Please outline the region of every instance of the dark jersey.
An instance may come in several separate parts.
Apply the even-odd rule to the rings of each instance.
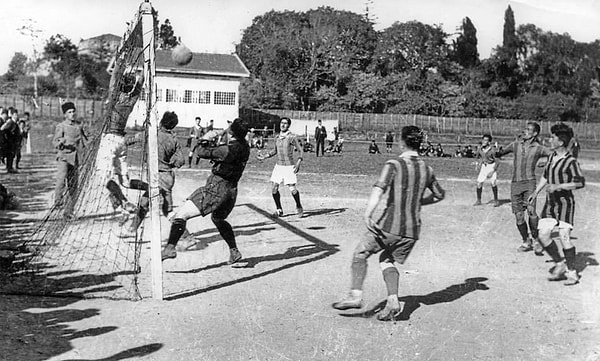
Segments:
[[[250,154],[250,149],[247,142],[235,139],[231,139],[228,144],[221,145],[216,147],[199,148],[198,155],[201,158],[213,160],[212,173],[230,182],[237,183],[241,177],[244,170]]]

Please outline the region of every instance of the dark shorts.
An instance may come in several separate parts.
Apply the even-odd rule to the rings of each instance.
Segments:
[[[383,250],[379,258],[379,262],[395,262],[401,264],[403,264],[411,252],[416,242],[415,239],[390,234],[386,232],[383,232],[383,236],[377,236],[370,232],[366,232],[362,239],[356,247],[355,253],[365,253],[366,257],[379,252]]]
[[[527,181],[511,182],[511,200],[513,214],[514,213],[526,212],[529,205],[528,200],[529,196],[535,191],[536,185],[536,180],[525,180]],[[535,202],[531,205],[533,208],[533,212],[535,212]]]
[[[195,190],[187,199],[193,202],[199,210],[201,215],[205,216],[212,213],[213,217],[220,219],[225,219],[231,212],[234,208],[237,196],[237,184],[234,184],[219,177],[212,175],[207,179],[206,185]]]

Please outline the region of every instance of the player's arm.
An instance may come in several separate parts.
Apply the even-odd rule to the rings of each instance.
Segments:
[[[182,148],[179,143],[175,137],[173,137],[175,152],[173,154],[170,160],[170,166],[174,168],[179,168],[185,164],[185,159],[184,157]]]
[[[262,160],[270,158],[276,155],[277,153],[277,148],[276,144],[275,144],[272,150],[265,154],[260,152],[258,153],[257,154],[257,158],[258,160]]]
[[[294,173],[297,173],[300,169],[300,165],[303,160],[303,148],[300,143],[299,139],[296,137],[294,137],[294,143],[295,149],[299,152],[299,156],[294,167]]]
[[[364,218],[367,229],[373,234],[381,236],[382,234],[377,224],[373,218],[373,215],[383,195],[391,183],[395,175],[394,171],[396,168],[392,163],[386,163],[383,168],[377,181],[372,188],[371,192],[364,215]]]
[[[431,172],[431,179],[427,187],[432,192],[428,196],[421,198],[421,205],[427,205],[437,203],[445,198],[445,191],[440,185],[432,171]]]
[[[528,198],[528,202],[531,203],[535,202],[540,191],[548,184],[547,179],[545,176],[541,176],[540,180],[534,191]]]
[[[497,150],[495,153],[495,157],[501,157],[512,152],[513,152],[514,144],[516,143],[512,142],[514,143],[511,143],[506,147],[500,150]]]
[[[196,155],[200,158],[213,160],[222,161],[226,158],[229,153],[229,149],[228,145],[224,144],[216,147],[200,147]]]

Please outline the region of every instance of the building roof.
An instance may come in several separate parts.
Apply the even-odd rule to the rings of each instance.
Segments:
[[[191,61],[186,65],[180,65],[174,62],[171,56],[171,50],[156,49],[156,72],[164,72],[184,74],[205,75],[230,76],[235,77],[249,77],[250,73],[241,60],[236,54],[226,54],[194,53]]]

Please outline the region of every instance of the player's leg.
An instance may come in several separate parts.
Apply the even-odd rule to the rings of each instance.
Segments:
[[[162,252],[162,260],[171,258],[175,258],[177,254],[175,248],[178,242],[186,230],[186,226],[187,220],[201,215],[201,212],[193,200],[187,199],[181,207],[178,208],[174,215],[169,233],[168,242]]]
[[[273,215],[277,217],[279,217],[283,216],[283,211],[281,203],[281,199],[279,189],[279,183],[272,182],[271,185],[272,196],[276,207],[276,211]]]
[[[56,182],[54,196],[54,206],[59,206],[64,204],[64,191],[67,179],[68,162],[63,161],[57,161],[56,178]]]
[[[565,276],[567,279],[564,285],[574,285],[578,283],[580,277],[577,271],[576,266],[576,250],[575,246],[572,241],[570,235],[572,229],[571,225],[565,222],[559,222],[559,240],[562,247],[566,265],[566,269]]]
[[[539,247],[538,242],[535,241],[538,239],[538,225],[539,219],[538,215],[536,211],[536,201],[531,203],[527,203],[527,211],[529,228],[531,233],[535,254],[540,256],[543,255],[543,251]],[[535,190],[536,186],[536,181],[530,181],[528,186],[524,193],[525,199],[528,199]]]
[[[289,184],[288,187],[291,193],[296,205],[296,213],[301,217],[303,217],[303,208],[300,199],[300,193],[296,186],[296,184]]]
[[[476,197],[476,202],[472,205],[474,206],[478,206],[482,205],[481,198],[482,200],[482,194],[483,184],[485,180],[487,177],[486,168],[484,164],[482,164],[477,178]]]
[[[538,238],[544,249],[552,259],[554,263],[553,267],[551,269],[551,275],[548,279],[552,281],[564,279],[564,274],[566,270],[566,265],[558,247],[559,240],[554,239],[558,231],[557,226],[559,223],[555,218],[541,218],[538,223]]]
[[[393,320],[401,313],[401,309],[398,298],[398,291],[399,273],[396,265],[403,264],[413,249],[416,242],[414,239],[394,236],[386,233],[386,241],[391,242],[387,249],[384,250],[380,256],[380,265],[387,291],[387,295],[386,305],[383,310],[378,313],[377,318],[382,321],[387,320]]]
[[[500,203],[498,198],[497,177],[497,170],[493,169],[489,177],[491,185],[493,196],[494,207],[496,207],[500,206]]]
[[[336,309],[343,310],[353,308],[361,308],[362,306],[363,283],[367,273],[367,259],[373,254],[378,252],[382,249],[372,233],[367,232],[359,242],[354,251],[351,264],[351,284],[349,296],[343,300],[333,303],[332,307]]]
[[[73,219],[74,217],[73,212],[75,204],[77,191],[78,191],[78,171],[77,166],[68,164],[67,167],[67,188],[69,195],[65,208],[64,214],[67,219]]]
[[[237,189],[229,189],[229,195],[221,205],[211,215],[211,219],[217,228],[220,234],[227,244],[230,252],[230,256],[227,264],[234,264],[242,259],[242,255],[237,246],[234,232],[232,226],[225,220],[234,208],[237,195]]]
[[[276,210],[273,216],[278,217],[283,216],[283,211],[281,203],[281,199],[279,191],[279,185],[284,179],[282,172],[284,167],[282,167],[277,164],[274,167],[270,180],[271,184],[271,188],[272,196],[276,206]]]
[[[527,200],[524,196],[524,191],[522,182],[521,182],[511,184],[511,200],[512,210],[515,216],[516,224],[517,229],[522,240],[522,244],[516,249],[520,252],[527,252],[533,250],[529,237],[529,233],[525,218],[526,211],[528,205]]]
[[[543,256],[543,247],[539,240],[539,218],[536,211],[536,203],[534,200],[533,204],[529,204],[527,207],[527,211],[529,227],[531,233],[532,243],[533,248],[535,255],[539,256]]]

